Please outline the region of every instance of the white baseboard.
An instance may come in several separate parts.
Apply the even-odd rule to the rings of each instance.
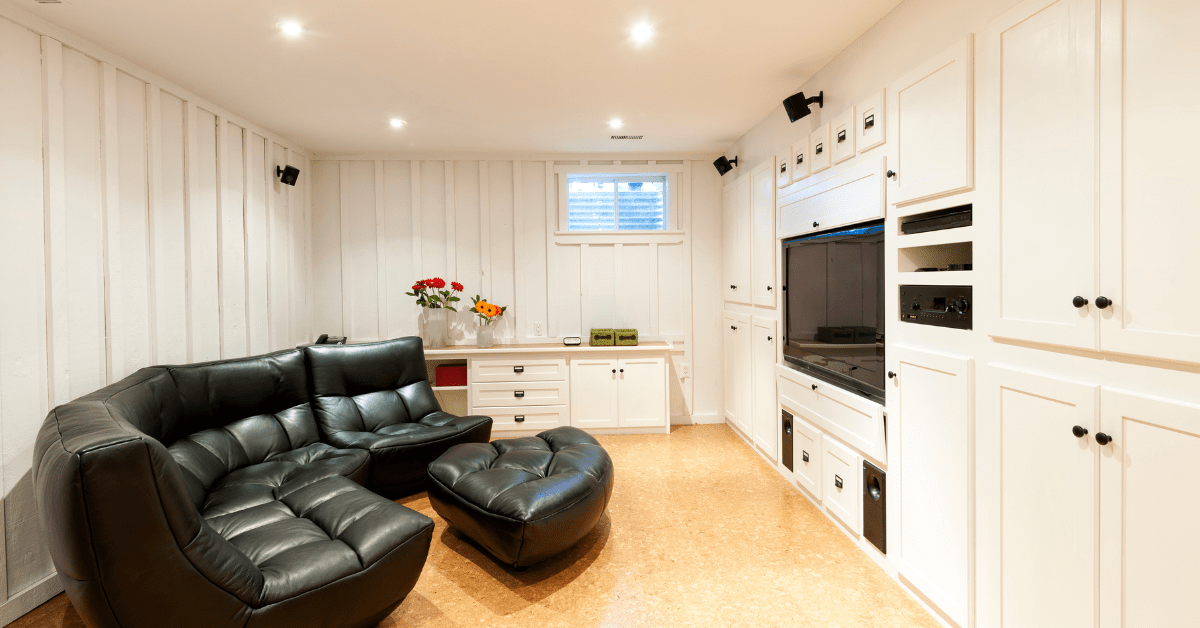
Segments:
[[[725,422],[724,417],[716,414],[708,414],[704,415],[673,415],[671,418],[671,425],[713,424],[720,424]]]
[[[57,573],[53,573],[14,595],[0,605],[0,624],[5,627],[60,593],[64,590],[58,578]]]

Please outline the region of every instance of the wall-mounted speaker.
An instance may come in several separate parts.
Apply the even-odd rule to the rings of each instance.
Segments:
[[[735,156],[732,160],[728,159],[723,155],[713,162],[715,167],[721,176],[722,176],[732,170],[738,164],[738,158]]]
[[[803,92],[799,92],[789,97],[783,101],[783,105],[788,116],[792,123],[807,116],[812,112],[810,105],[816,104],[818,108],[823,107],[823,90],[815,97],[810,97],[806,98]]]
[[[291,186],[296,186],[300,170],[297,168],[289,165],[282,167],[277,167],[277,171],[276,174],[282,183]]]

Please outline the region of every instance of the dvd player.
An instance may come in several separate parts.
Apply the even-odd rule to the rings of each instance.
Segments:
[[[956,207],[919,214],[903,220],[900,225],[900,231],[902,235],[922,233],[933,231],[972,226],[972,205],[964,205]]]

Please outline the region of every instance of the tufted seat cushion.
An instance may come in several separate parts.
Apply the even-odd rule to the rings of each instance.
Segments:
[[[514,566],[528,566],[559,553],[581,540],[597,523],[607,507],[614,484],[614,471],[611,458],[593,437],[575,427],[559,427],[539,434],[535,437],[501,440],[488,443],[456,445],[428,466],[430,500],[435,510],[449,522],[479,543],[501,561]]]
[[[425,482],[427,465],[450,446],[461,443],[485,443],[490,437],[492,418],[476,416],[459,417],[442,412],[429,382],[420,338],[404,338],[384,342],[354,345],[316,345],[305,348],[311,372],[312,407],[324,441],[342,449],[360,449],[368,452],[372,460],[369,487],[387,496],[419,489]]]

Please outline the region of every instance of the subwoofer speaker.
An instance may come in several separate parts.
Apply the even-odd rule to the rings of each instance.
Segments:
[[[886,554],[886,473],[882,470],[868,462],[864,461],[863,466],[863,536],[883,553]]]
[[[793,416],[785,409],[782,413],[782,427],[781,431],[782,437],[782,450],[781,457],[783,465],[790,471],[794,471],[793,466]]]

